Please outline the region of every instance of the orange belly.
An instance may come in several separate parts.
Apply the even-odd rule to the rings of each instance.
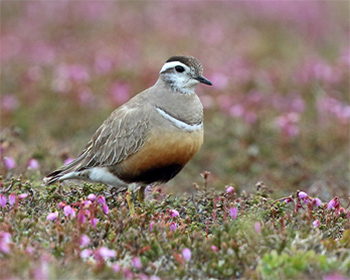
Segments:
[[[159,132],[155,131],[151,132],[142,148],[136,153],[132,155],[122,162],[111,171],[120,178],[127,182],[144,182],[146,185],[157,181],[166,182],[175,176],[195,154],[200,148],[203,142],[203,130],[199,130],[190,133],[178,131],[173,131]]]

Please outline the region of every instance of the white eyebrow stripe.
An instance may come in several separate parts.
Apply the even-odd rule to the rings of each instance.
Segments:
[[[163,110],[157,107],[156,108],[157,112],[163,117],[168,120],[175,126],[188,132],[196,131],[197,130],[201,130],[203,126],[203,123],[191,125],[184,122],[173,117]]]
[[[170,62],[166,62],[161,69],[160,72],[161,73],[165,71],[170,68],[174,68],[176,66],[181,66],[185,68],[185,69],[189,69],[189,67],[188,66],[184,64],[179,61],[172,61]]]

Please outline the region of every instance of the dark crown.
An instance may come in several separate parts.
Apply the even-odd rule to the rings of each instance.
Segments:
[[[197,75],[201,75],[203,71],[203,68],[200,62],[195,58],[191,56],[183,56],[179,55],[177,56],[173,56],[169,58],[166,62],[166,63],[169,62],[178,61],[186,65],[191,68],[195,71]]]

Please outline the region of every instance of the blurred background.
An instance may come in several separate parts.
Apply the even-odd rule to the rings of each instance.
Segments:
[[[204,75],[213,82],[213,87],[198,86],[197,92],[205,108],[205,139],[202,149],[177,177],[166,185],[163,189],[176,193],[193,191],[192,182],[202,183],[201,172],[210,170],[209,184],[223,190],[226,185],[234,185],[237,191],[253,191],[258,181],[263,181],[276,197],[301,189],[326,200],[337,195],[346,201],[349,191],[349,123],[350,119],[349,76],[350,53],[349,42],[349,2],[337,1],[263,1],[141,1],[7,2],[1,4],[1,144],[0,173],[4,180],[21,174],[39,185],[43,176],[79,154],[97,128],[112,111],[136,94],[155,83],[160,69],[168,57],[177,54],[187,54],[197,57],[204,66]]]

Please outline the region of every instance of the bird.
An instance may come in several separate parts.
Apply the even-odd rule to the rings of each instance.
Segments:
[[[61,181],[72,179],[78,179],[98,183],[102,183],[116,188],[127,187],[133,184],[144,188],[149,185],[164,184],[177,175],[202,146],[203,140],[203,106],[194,89],[200,84],[213,85],[210,81],[202,75],[203,68],[200,62],[194,57],[185,55],[175,55],[166,60],[159,73],[159,77],[154,85],[138,94],[112,112],[97,130],[80,155],[72,162],[47,175],[43,180],[46,186]],[[132,203],[128,198],[128,204]]]

